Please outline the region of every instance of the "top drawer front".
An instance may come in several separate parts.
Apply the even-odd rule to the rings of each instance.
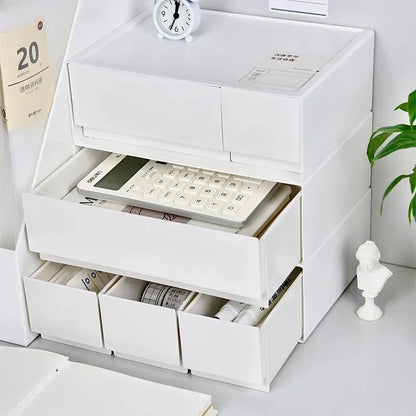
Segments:
[[[301,163],[301,107],[300,100],[272,93],[233,88],[221,88],[221,95],[223,115],[224,149],[232,152],[271,159],[275,159],[292,163]]]
[[[98,67],[82,64],[70,63],[69,67],[74,121],[77,126],[95,128],[129,136],[154,138],[159,140],[212,149],[222,150],[221,111],[219,89],[212,86],[165,78],[117,71],[103,67]]]

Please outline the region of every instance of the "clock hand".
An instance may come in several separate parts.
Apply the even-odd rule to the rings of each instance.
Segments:
[[[178,12],[179,10],[180,2],[179,0],[177,1],[175,0],[175,11],[173,15],[174,19],[170,27],[169,26],[169,30],[173,30],[172,29],[176,20],[179,16]]]

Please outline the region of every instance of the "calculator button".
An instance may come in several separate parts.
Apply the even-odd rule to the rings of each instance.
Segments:
[[[189,182],[195,175],[196,174],[187,170],[183,170],[179,173],[178,178],[178,179],[185,182]]]
[[[216,192],[216,190],[212,188],[208,187],[209,188],[203,188],[200,193],[201,196],[208,198],[212,198]]]
[[[207,203],[206,210],[208,210],[212,212],[217,212],[222,209],[222,208],[224,205],[223,203],[219,201],[213,200],[214,201],[210,201]]]
[[[226,190],[234,191],[239,189],[239,188],[242,184],[242,182],[231,179],[232,180],[228,180],[224,186]]]
[[[213,177],[209,183],[209,185],[216,188],[220,188],[226,181],[226,179],[225,178],[215,177],[214,178]]]
[[[218,172],[217,175],[220,177],[227,179],[231,177],[231,176],[230,174],[222,173]]]
[[[194,195],[198,193],[199,189],[199,187],[195,185],[191,184],[192,185],[188,185],[184,190],[185,193]]]
[[[159,176],[159,175],[158,171],[154,170],[149,172],[148,173],[144,178],[149,180],[152,179],[156,180]]]
[[[254,192],[258,189],[258,186],[253,184],[244,184],[240,187],[239,191],[245,194],[251,195]]]
[[[129,189],[128,188],[126,192],[131,195],[132,194],[133,194],[137,195],[139,192],[139,186],[133,185],[131,185]]]
[[[150,198],[155,198],[159,195],[160,191],[159,189],[155,188],[151,188],[143,194],[145,197]]]
[[[227,201],[230,197],[232,195],[228,192],[224,191],[221,191],[216,195],[216,199],[223,201]]]
[[[181,165],[177,165],[173,164],[172,167],[176,169],[183,170],[184,168],[185,167]]]
[[[159,188],[164,188],[169,184],[170,180],[166,178],[161,178],[152,184],[154,185],[152,186]]]
[[[192,172],[196,173],[200,171],[200,169],[191,167],[187,167],[187,170]]]
[[[199,197],[195,198],[191,201],[191,206],[198,208],[200,208],[204,207],[207,201],[206,199]]]
[[[242,194],[238,194],[236,195],[235,195],[231,202],[235,204],[242,204],[246,202],[249,198],[247,195]]]
[[[168,168],[163,174],[163,176],[169,178],[173,178],[177,176],[181,170],[173,168]]]
[[[160,196],[159,195],[159,199],[165,202],[169,202],[173,200],[176,194],[177,193],[169,190],[167,191],[162,192]]]
[[[235,215],[239,208],[237,205],[233,204],[227,204],[223,210],[222,212],[228,216],[232,216]]]
[[[140,176],[144,179],[149,179],[153,178],[157,175],[158,171],[159,170],[154,167],[155,166],[151,166]]]
[[[194,182],[198,184],[203,185],[207,184],[207,183],[210,178],[208,175],[202,174],[198,174],[200,175],[196,175],[194,179]]]
[[[202,170],[203,174],[211,176],[212,176],[216,173],[213,171],[203,170],[203,172]]]
[[[172,181],[169,185],[169,189],[172,190],[176,191],[180,191],[184,188],[185,184],[186,183],[180,182],[176,180],[177,181]]]
[[[178,204],[183,205],[187,205],[189,202],[191,198],[189,195],[184,194],[180,194],[176,197],[175,202]]]
[[[245,177],[233,176],[233,179],[237,181],[237,180],[239,181],[252,183],[258,185],[265,181],[258,179],[249,177]]]

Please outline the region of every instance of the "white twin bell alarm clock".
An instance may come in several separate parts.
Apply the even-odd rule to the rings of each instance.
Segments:
[[[191,35],[199,26],[201,18],[201,12],[198,4],[198,0],[158,0],[154,7],[153,16],[153,21],[158,31],[158,36],[161,38],[166,38],[172,40],[177,40],[184,39],[188,42],[191,42],[193,38]]]

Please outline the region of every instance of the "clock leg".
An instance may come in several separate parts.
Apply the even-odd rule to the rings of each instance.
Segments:
[[[191,35],[189,35],[185,37],[185,41],[189,43],[192,42],[193,38]]]

